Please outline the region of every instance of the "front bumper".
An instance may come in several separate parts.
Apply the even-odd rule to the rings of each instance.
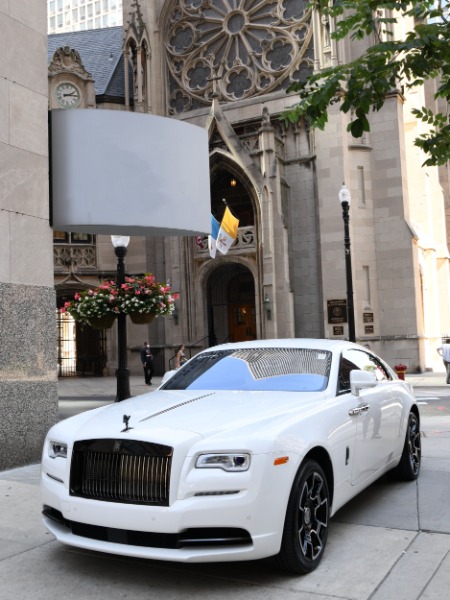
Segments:
[[[252,560],[272,556],[278,553],[280,548],[286,508],[294,473],[294,460],[283,466],[273,466],[273,458],[266,456],[253,457],[251,474],[239,479],[245,483],[237,489],[218,495],[195,495],[187,477],[178,487],[177,499],[168,506],[159,506],[128,504],[101,501],[71,496],[67,485],[48,474],[43,463],[41,486],[44,525],[58,540],[71,546],[115,554],[145,558],[183,562],[202,562]],[[194,477],[211,477],[212,473],[201,473],[197,470]],[[217,473],[217,478],[230,478],[230,474]],[[191,482],[197,489],[201,488],[200,482]]]

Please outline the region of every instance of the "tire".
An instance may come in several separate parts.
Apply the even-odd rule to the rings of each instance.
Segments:
[[[419,420],[417,416],[414,412],[410,412],[408,419],[408,423],[404,445],[402,455],[399,463],[393,472],[394,476],[398,479],[406,481],[411,481],[417,479],[420,471],[421,457],[421,440],[419,424]]]
[[[323,470],[315,460],[306,460],[301,467],[297,474],[293,484],[287,508],[281,548],[276,558],[278,566],[285,571],[297,574],[305,574],[314,570],[320,563],[327,542],[330,506],[330,497],[327,480]]]

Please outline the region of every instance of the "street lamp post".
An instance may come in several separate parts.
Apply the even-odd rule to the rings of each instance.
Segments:
[[[351,200],[350,192],[349,191],[345,184],[343,184],[339,193],[339,198],[342,208],[342,212],[344,223],[344,234],[345,256],[346,276],[347,298],[347,308],[349,335],[349,339],[352,343],[356,341],[355,332],[355,319],[354,314],[353,291],[351,256],[349,225],[349,211]]]
[[[119,402],[130,397],[130,390],[129,371],[127,367],[127,342],[126,319],[126,313],[119,312],[117,320],[118,324],[118,368],[116,369],[117,389],[115,402]],[[117,259],[117,285],[119,289],[125,281],[125,264],[124,259],[127,253],[127,248],[131,237],[125,236],[112,235],[111,239]]]

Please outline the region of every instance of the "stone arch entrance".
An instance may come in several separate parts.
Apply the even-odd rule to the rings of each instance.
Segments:
[[[220,343],[244,341],[256,339],[257,334],[255,298],[255,282],[251,271],[240,263],[228,263],[220,266],[212,272],[207,281],[207,298],[208,330],[209,346]]]

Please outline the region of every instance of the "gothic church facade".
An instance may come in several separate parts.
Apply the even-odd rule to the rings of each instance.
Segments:
[[[144,332],[142,326],[128,329],[131,369],[139,367],[138,354],[132,352],[146,338],[159,350],[161,372],[170,367],[175,345],[183,343],[193,352],[219,342],[271,338],[309,337],[348,338],[343,218],[338,195],[343,181],[351,192],[350,230],[356,340],[381,354],[392,365],[405,362],[411,371],[441,368],[435,349],[450,329],[449,292],[449,195],[445,169],[422,168],[423,157],[412,143],[419,131],[410,109],[426,101],[426,89],[406,96],[393,92],[381,112],[371,115],[371,133],[356,140],[347,131],[348,118],[333,107],[325,131],[312,131],[304,121],[287,126],[281,116],[297,99],[286,91],[291,81],[304,78],[310,72],[354,58],[363,47],[331,39],[334,24],[309,8],[304,0],[250,0],[225,2],[221,0],[125,0],[123,27],[49,37],[49,95],[51,108],[63,108],[58,99],[58,87],[67,83],[75,88],[76,107],[135,111],[179,119],[207,129],[209,135],[211,195],[211,213],[220,221],[226,204],[240,221],[237,240],[225,256],[209,257],[206,236],[175,238],[133,238],[126,264],[130,272],[153,272],[159,279],[168,281],[180,296],[175,317],[155,321]],[[114,274],[114,256],[106,237],[76,238],[76,234],[63,234],[54,247],[56,291],[61,302],[79,287],[95,284],[100,276]],[[115,368],[115,331],[88,343],[106,348],[98,368]],[[141,209],[151,212],[158,200],[150,188]]]

